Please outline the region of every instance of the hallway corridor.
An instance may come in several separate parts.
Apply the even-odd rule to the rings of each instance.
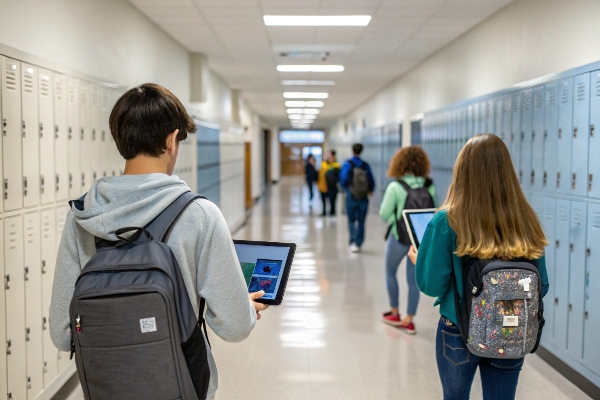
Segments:
[[[388,307],[384,281],[383,256],[385,227],[372,208],[367,220],[367,239],[361,254],[350,254],[347,249],[346,216],[321,218],[320,199],[315,198],[311,215],[308,206],[308,191],[300,178],[286,178],[278,185],[272,186],[253,211],[247,225],[233,236],[238,239],[296,242],[298,247],[283,305],[266,310],[249,338],[241,343],[231,344],[223,342],[209,332],[214,354],[220,371],[217,400],[283,399],[288,400],[352,399],[441,399],[441,390],[435,360],[434,343],[438,312],[432,305],[434,299],[422,296],[416,321],[417,335],[409,336],[380,322],[380,314]],[[584,399],[588,397],[534,354],[527,357],[520,380],[517,399]],[[406,296],[405,269],[401,267],[399,273],[401,288],[401,312],[405,312]],[[481,384],[476,376],[472,398],[481,399]]]

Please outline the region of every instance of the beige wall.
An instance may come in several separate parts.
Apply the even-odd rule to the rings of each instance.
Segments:
[[[408,121],[414,114],[435,109],[450,103],[499,90],[521,82],[600,60],[600,24],[596,21],[600,11],[600,0],[516,0],[429,58],[332,126],[332,135],[344,135],[344,121],[359,127],[364,117],[368,126],[379,126],[392,122]],[[406,144],[410,137],[409,124],[404,123],[404,140]]]

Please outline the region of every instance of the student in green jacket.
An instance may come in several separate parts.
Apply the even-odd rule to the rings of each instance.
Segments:
[[[416,278],[418,286],[422,292],[437,299],[435,304],[440,306],[441,318],[437,327],[436,358],[445,400],[456,400],[469,399],[472,382],[479,367],[485,400],[514,400],[519,375],[524,359],[494,359],[478,357],[468,351],[457,327],[456,309],[452,273],[456,278],[458,290],[462,292],[462,271],[469,258],[510,260],[527,259],[538,269],[542,283],[542,296],[546,294],[549,286],[543,253],[544,247],[548,244],[537,216],[522,192],[507,148],[500,138],[492,134],[480,134],[470,139],[460,153],[454,167],[454,177],[445,202],[429,224],[419,248],[418,256],[411,247],[408,255],[416,264]]]
[[[399,311],[399,287],[396,275],[400,264],[409,250],[411,244],[401,242],[397,229],[397,221],[401,219],[408,195],[407,191],[397,180],[402,180],[412,189],[423,188],[430,170],[430,163],[424,150],[418,146],[410,146],[400,149],[390,160],[387,176],[396,180],[388,184],[382,202],[379,213],[381,218],[389,224],[391,229],[387,238],[385,252],[386,280],[391,310],[382,315],[382,321],[389,325],[395,326],[408,334],[416,334],[416,328],[413,319],[416,314],[420,293],[415,280],[415,265],[408,258],[406,266],[406,276],[408,284],[408,302],[407,313],[402,320]],[[435,186],[431,183],[427,189],[432,199],[435,198]]]

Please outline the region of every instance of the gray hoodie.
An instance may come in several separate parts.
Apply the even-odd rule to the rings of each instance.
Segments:
[[[116,241],[115,231],[121,227],[145,226],[181,194],[190,190],[178,177],[158,174],[126,175],[99,179],[93,184],[84,201],[84,212],[73,209],[68,212],[58,252],[50,310],[50,332],[53,343],[62,351],[70,351],[69,306],[80,271],[95,253],[95,237]],[[206,200],[198,199],[188,206],[175,224],[167,241],[177,260],[192,304],[197,315],[199,306],[199,295],[207,300],[206,320],[209,327],[221,338],[230,342],[241,341],[249,335],[256,322],[256,314],[248,296],[248,292],[228,227],[218,207]],[[208,399],[214,397],[218,382],[216,365],[209,349],[208,356],[211,374],[209,386]]]

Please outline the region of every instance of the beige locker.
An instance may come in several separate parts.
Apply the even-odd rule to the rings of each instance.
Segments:
[[[0,343],[5,344],[6,342],[6,318],[5,312],[6,308],[5,299],[5,285],[0,285]],[[6,350],[1,352],[0,361],[0,394],[8,393],[7,380],[7,359]],[[0,219],[0,259],[2,263],[0,267],[3,277],[4,275],[4,224],[2,219]],[[7,347],[3,346],[4,350]]]
[[[42,323],[43,319],[42,304],[42,268],[41,255],[40,212],[24,213],[24,241],[25,289],[26,342],[27,356],[27,398],[32,400],[44,389],[43,374],[43,342]]]
[[[92,140],[91,117],[91,98],[92,94],[91,90],[91,86],[87,81],[80,80],[80,94],[79,111],[80,131],[81,169],[81,179],[82,193],[87,191],[93,179],[92,162],[93,153]]]
[[[25,297],[23,227],[22,215],[5,219],[4,230],[5,289],[6,299],[6,321],[10,321],[6,325],[7,379],[8,377],[8,399],[27,399],[26,344]]]
[[[3,188],[4,210],[7,211],[21,209],[23,206],[23,191],[21,121],[21,63],[5,57],[1,57],[2,67],[2,125],[3,133],[2,142]]]
[[[69,133],[68,114],[69,114],[67,90],[67,77],[61,74],[53,73],[54,89],[53,93],[54,105],[54,158],[55,178],[54,180],[56,201],[66,201],[69,197],[69,159],[68,155],[69,145]]]
[[[23,199],[24,207],[31,207],[39,205],[40,201],[40,162],[39,147],[40,143],[39,132],[39,110],[38,87],[38,68],[31,65],[22,64],[21,71],[21,85],[22,145],[23,191]]]
[[[66,216],[69,209],[68,206],[61,206],[56,207],[56,249],[58,249],[60,242],[65,223]],[[60,352],[56,349],[58,356],[58,373],[62,372],[69,365],[70,361],[70,354],[67,352]]]
[[[103,143],[102,138],[101,113],[102,113],[101,101],[102,89],[100,86],[93,84],[90,85],[91,91],[91,115],[90,122],[91,132],[91,146],[92,150],[91,159],[91,164],[92,178],[89,183],[88,186],[97,179],[103,177],[102,160]]]
[[[113,138],[112,157],[112,163],[111,174],[114,176],[122,175],[124,171],[125,161],[118,151],[116,144]],[[114,91],[112,93],[113,103],[111,107],[110,106],[111,111],[114,106],[122,94],[118,93],[120,92]]]
[[[55,184],[55,156],[54,109],[53,84],[53,75],[50,71],[39,69],[39,124],[40,146],[40,200],[41,204],[49,204],[54,202],[56,193]],[[66,164],[66,160],[62,161]]]
[[[69,143],[68,147],[69,187],[69,198],[79,198],[83,193],[82,180],[83,180],[81,168],[81,133],[79,109],[80,105],[79,96],[80,96],[79,81],[77,78],[68,77],[67,81],[68,123],[68,139]]]
[[[43,351],[44,387],[48,387],[49,383],[54,379],[58,372],[58,365],[57,350],[51,340],[49,328],[49,313],[52,291],[57,249],[56,238],[56,217],[54,208],[41,211],[41,274],[42,311]]]

